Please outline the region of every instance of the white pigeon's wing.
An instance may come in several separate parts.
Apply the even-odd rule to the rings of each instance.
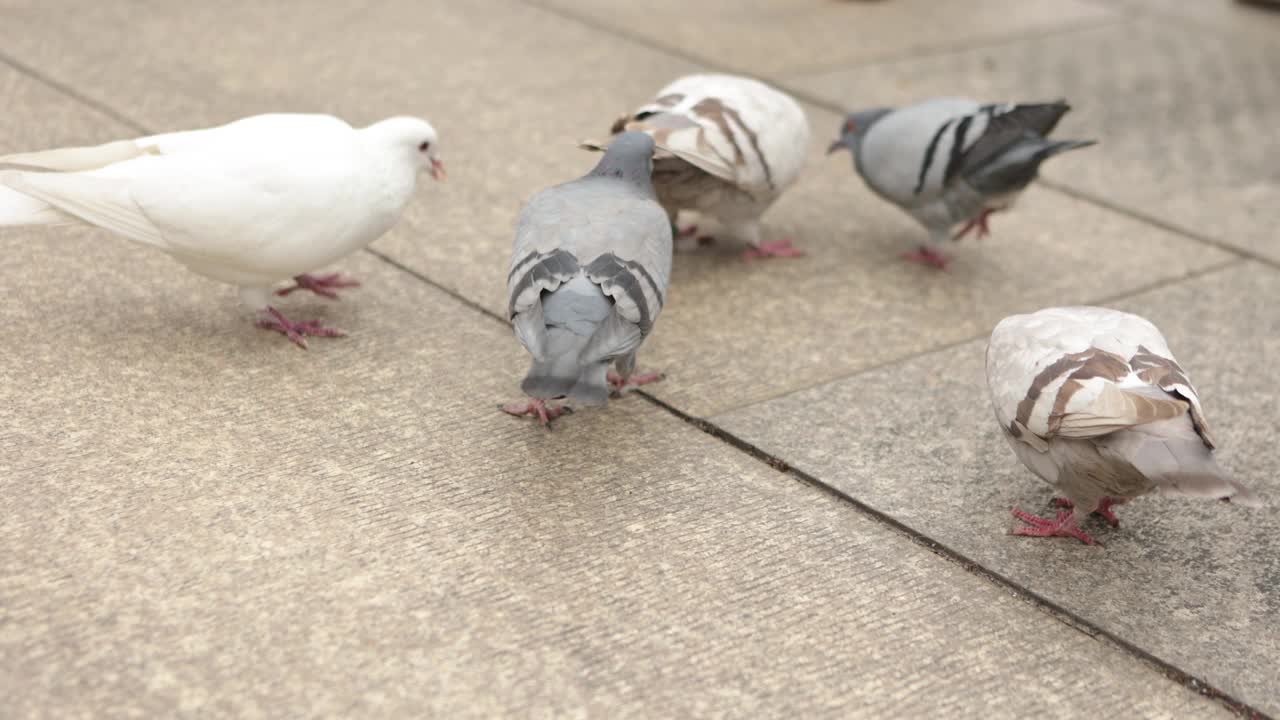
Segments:
[[[172,155],[188,152],[210,152],[225,148],[272,147],[303,142],[320,142],[332,135],[352,132],[350,126],[339,118],[318,114],[266,114],[241,119],[218,127],[153,135],[130,140],[119,140],[95,146],[71,147],[0,156],[0,169],[39,170],[65,172],[96,170],[146,155]]]
[[[333,219],[334,209],[343,207],[345,187],[351,179],[354,164],[352,138],[349,134],[313,151],[299,152],[296,146],[272,149],[249,146],[218,146],[216,150],[200,151],[190,147],[171,155],[147,154],[94,171],[73,173],[0,173],[3,183],[88,223],[184,257],[246,267],[269,260],[262,252],[272,245],[286,252],[290,241],[315,234],[306,232],[320,218]]]
[[[59,210],[49,204],[5,186],[3,179],[0,179],[0,226],[80,224],[78,219]],[[0,171],[0,178],[3,178],[3,171]]]
[[[65,215],[143,243],[190,256],[233,259],[276,238],[288,238],[290,227],[306,219],[305,213],[320,210],[342,200],[325,184],[342,180],[334,176],[348,167],[331,161],[349,148],[355,132],[342,120],[326,115],[273,114],[250,117],[214,128],[164,134],[94,146],[59,149],[0,157],[0,184],[45,203]],[[7,167],[34,168],[32,172],[3,170]]]
[[[345,145],[337,142],[313,153],[284,151],[261,154],[234,152],[225,154],[187,153],[150,159],[149,168],[134,167],[138,174],[128,182],[133,200],[163,235],[170,251],[191,258],[203,258],[230,264],[273,264],[271,253],[286,255],[297,251],[296,242],[327,233],[339,233],[349,228],[338,227],[317,229],[316,223],[339,223],[342,215],[334,211],[348,205],[348,186],[357,178],[355,152],[349,136]]]
[[[1207,447],[1213,446],[1196,393],[1170,353],[1162,335],[1151,323],[1137,316],[1101,308],[1052,308],[1029,315],[1012,316],[1002,321],[993,332],[987,353],[987,379],[998,419],[1013,436],[1038,447],[1052,437],[1081,438],[1097,437],[1121,429],[1177,417],[1188,412]]]
[[[692,75],[681,78],[659,91],[657,98],[614,126],[614,131],[637,130],[651,134],[660,150],[670,153],[716,177],[731,183],[762,201],[772,199],[796,179],[807,156],[809,126],[804,112],[792,98],[767,85],[748,78],[725,75]]]
[[[0,169],[40,170],[44,171],[71,172],[97,169],[116,163],[136,158],[148,152],[156,152],[140,146],[133,140],[120,140],[96,146],[73,147],[0,156]]]
[[[671,269],[671,230],[666,214],[653,200],[644,197],[619,180],[589,177],[549,189],[534,196],[519,217],[508,287],[510,318],[533,307],[544,289],[550,291],[582,270],[614,300],[620,314],[647,334],[664,302]]]
[[[263,148],[269,150],[312,143],[319,144],[335,138],[340,140],[355,131],[345,121],[331,115],[313,114],[273,113],[247,117],[217,127],[160,134],[139,138],[133,141],[137,146],[164,155],[174,155],[193,152],[214,152],[224,149],[242,151],[252,148]]]
[[[0,173],[0,184],[43,202],[68,215],[136,241],[166,249],[167,245],[160,229],[155,226],[133,199],[128,184],[78,173],[63,173],[4,171]]]

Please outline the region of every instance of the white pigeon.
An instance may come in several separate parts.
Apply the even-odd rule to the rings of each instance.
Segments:
[[[293,277],[296,285],[278,291],[279,295],[303,288],[336,299],[335,289],[357,284],[336,274],[319,276],[307,274],[370,244],[394,225],[414,192],[418,172],[426,168],[435,179],[444,178],[435,129],[417,118],[393,117],[358,130],[328,114],[270,114],[245,118],[220,127],[158,135],[88,147],[68,148],[0,157],[0,226],[78,224],[97,226],[165,252],[199,275],[238,286],[243,301],[266,314],[258,325],[281,332],[305,349],[305,335],[330,336],[343,334],[316,321],[292,322],[270,303],[272,286]]]
[[[1077,527],[1076,515],[1098,512],[1114,526],[1118,523],[1110,507],[1149,492],[1209,498],[1227,498],[1244,505],[1258,505],[1258,498],[1219,467],[1212,453],[1215,446],[1197,393],[1154,324],[1136,315],[1098,307],[1064,307],[1007,317],[994,328],[986,354],[987,379],[996,416],[1013,452],[1034,473],[1067,496],[1055,502],[1070,509],[1051,521],[1014,508],[1014,515],[1028,524],[1013,534],[1037,536],[1071,536],[1090,544],[1094,541]]]
[[[1064,102],[1029,104],[983,105],[968,99],[934,99],[899,109],[879,108],[850,113],[842,125],[839,138],[828,148],[828,155],[843,148],[851,151],[855,169],[874,192],[905,210],[928,230],[928,241],[905,258],[943,269],[950,259],[939,250],[948,239],[957,240],[976,228],[979,238],[988,235],[987,217],[994,212],[1012,207],[1020,193],[1036,178],[1040,164],[1055,154],[1092,145],[1095,141],[1051,140],[1047,137],[1070,107]],[[952,237],[951,229],[962,222],[964,227]]]
[[[611,134],[637,130],[652,135],[660,152],[655,154],[653,182],[659,200],[674,227],[678,211],[685,209],[713,217],[733,236],[748,243],[747,257],[784,257],[804,254],[788,239],[761,243],[760,217],[798,177],[806,159],[810,133],[806,114],[792,97],[754,79],[722,74],[697,74],[679,78],[659,91],[655,99],[613,123]],[[697,233],[696,225],[678,233],[686,237]],[[602,143],[583,142],[585,149],[601,149]]]
[[[656,201],[651,182],[654,142],[647,134],[630,132],[617,136],[595,168],[582,178],[541,191],[533,197],[519,215],[508,281],[510,318],[515,334],[534,360],[521,386],[531,401],[501,408],[512,415],[536,415],[544,425],[566,410],[562,407],[547,408],[545,401],[563,397],[589,404],[605,403],[611,391],[659,380],[660,374],[634,375],[636,354],[663,307],[672,263],[672,232],[666,215]],[[607,371],[611,363],[618,367],[616,376]]]

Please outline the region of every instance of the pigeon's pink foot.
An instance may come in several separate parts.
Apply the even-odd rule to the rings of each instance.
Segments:
[[[1100,516],[1112,527],[1119,527],[1119,520],[1111,508],[1125,503],[1128,500],[1121,498],[1103,497],[1097,509],[1092,511]],[[1074,503],[1070,500],[1066,498],[1053,498],[1052,502],[1057,506],[1070,509],[1074,508]]]
[[[988,208],[984,208],[977,217],[967,221],[961,229],[951,240],[958,241],[976,228],[978,239],[984,238],[990,235],[990,231],[988,223],[988,218],[995,210]]]
[[[769,258],[800,257],[805,255],[804,251],[794,246],[792,240],[788,238],[782,240],[760,244],[755,247],[746,249],[743,256],[748,259],[757,258]]]
[[[665,379],[665,375],[661,373],[648,373],[632,374],[625,380],[618,374],[612,370],[607,373],[606,379],[611,388],[613,397],[619,397],[625,389],[646,385]]]
[[[572,413],[572,408],[565,406],[552,406],[548,407],[545,400],[534,398],[523,404],[519,403],[508,405],[499,406],[503,412],[517,417],[530,416],[537,417],[541,425],[550,428],[550,422],[562,415]]]
[[[339,272],[325,275],[311,275],[306,273],[294,277],[295,285],[277,290],[276,295],[281,296],[286,296],[297,290],[308,290],[326,298],[335,299],[339,297],[336,290],[346,288],[359,287],[360,283],[356,280],[342,277]]]
[[[1013,508],[1012,513],[1016,518],[1028,524],[1026,527],[1022,527],[1011,530],[1009,534],[1038,537],[1072,537],[1090,545],[1099,544],[1078,528],[1072,511],[1066,511],[1058,513],[1057,518],[1052,520],[1027,513],[1017,508]]]
[[[927,247],[922,246],[917,250],[905,253],[903,253],[901,257],[906,260],[918,263],[941,270],[946,270],[949,262],[950,258],[942,254]]]
[[[673,239],[677,244],[678,249],[690,250],[696,247],[703,247],[712,245],[716,241],[714,237],[707,235],[698,235],[699,227],[695,224],[682,229],[672,224]]]
[[[336,329],[323,327],[318,320],[296,322],[288,320],[285,316],[273,307],[267,307],[266,311],[270,317],[261,319],[256,323],[259,328],[271,330],[282,333],[298,346],[304,349],[309,348],[304,336],[325,337],[344,337],[346,332]]]

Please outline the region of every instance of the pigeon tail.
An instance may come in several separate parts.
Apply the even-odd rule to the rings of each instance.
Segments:
[[[1072,150],[1091,146],[1097,144],[1097,140],[1058,140],[1049,142],[1046,148],[1038,154],[1041,161],[1060,153]]]
[[[973,187],[985,195],[998,195],[1020,191],[1036,178],[1040,165],[1050,157],[1071,150],[1090,146],[1097,143],[1093,140],[1060,140],[1052,141],[1039,136],[1027,135],[1024,139],[1011,147],[998,157],[974,171],[968,180]]]
[[[1188,415],[1134,426],[1094,440],[1103,452],[1124,460],[1152,482],[1161,494],[1204,498],[1229,499],[1234,503],[1250,507],[1258,507],[1263,503],[1254,492],[1231,477],[1216,461],[1211,450],[1197,433]]]
[[[612,358],[592,351],[593,341],[612,313],[613,304],[598,286],[583,275],[578,275],[553,292],[544,294],[540,300],[546,332],[544,348],[540,355],[536,355],[531,369],[522,383],[522,390],[532,397],[546,399],[567,397],[574,401],[587,404],[602,404],[607,401],[609,389],[606,377],[608,364]]]
[[[47,203],[5,186],[5,173],[0,173],[0,226],[21,226],[63,224],[76,224],[77,220]]]
[[[553,354],[543,360],[535,360],[521,386],[522,390],[531,397],[545,399],[566,398],[577,403],[593,405],[606,404],[610,390],[607,380],[608,362],[582,363],[577,355],[589,339],[564,330],[549,329],[549,344]]]

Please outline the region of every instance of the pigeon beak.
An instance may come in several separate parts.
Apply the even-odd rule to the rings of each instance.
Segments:
[[[429,172],[432,178],[438,181],[444,181],[447,176],[443,163],[439,160],[435,158],[431,158],[430,161],[431,166]]]
[[[826,152],[828,156],[836,152],[841,149],[849,149],[843,138],[841,138],[833,142],[828,148]]]

